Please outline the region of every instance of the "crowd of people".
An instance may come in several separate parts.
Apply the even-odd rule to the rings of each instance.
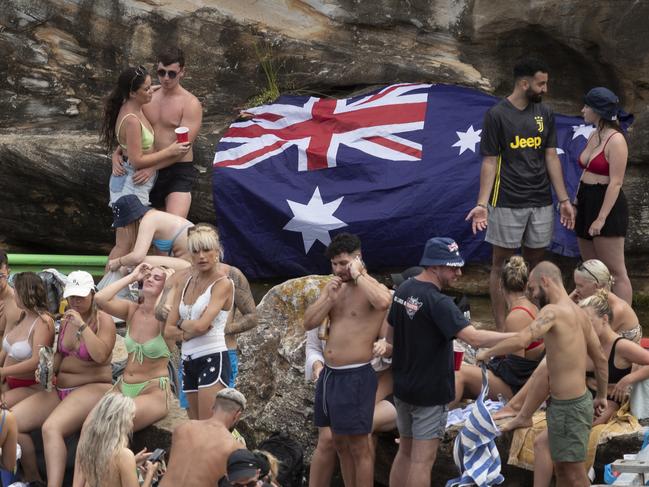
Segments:
[[[514,66],[514,87],[511,94],[492,107],[485,116],[481,139],[482,168],[477,203],[467,216],[475,233],[486,230],[486,241],[492,244],[493,256],[489,284],[496,331],[474,328],[452,299],[441,292],[459,279],[464,262],[455,240],[437,236],[427,240],[418,269],[398,286],[389,300],[389,290],[368,275],[362,261],[360,240],[351,234],[337,234],[327,249],[334,277],[327,283],[318,300],[307,309],[303,320],[311,345],[307,350],[307,376],[317,378],[314,417],[319,433],[309,486],[327,485],[332,469],[328,451],[336,450],[345,486],[373,486],[373,431],[377,431],[380,402],[387,398],[393,403],[400,444],[390,472],[390,486],[429,487],[432,468],[446,428],[448,409],[468,398],[477,398],[483,386],[483,367],[486,372],[490,398],[510,400],[495,418],[513,417],[501,429],[510,430],[531,425],[533,413],[548,399],[547,431],[536,438],[534,486],[549,486],[554,474],[558,486],[590,486],[585,467],[587,444],[592,425],[607,422],[627,399],[632,385],[649,377],[649,353],[638,344],[643,331],[631,305],[631,288],[624,262],[624,241],[628,224],[628,211],[622,188],[627,159],[626,139],[618,120],[620,110],[618,96],[602,86],[589,91],[584,98],[584,121],[596,126],[578,160],[583,169],[576,197],[572,201],[564,185],[552,110],[541,102],[548,86],[548,69],[542,61],[527,59]],[[555,211],[566,228],[575,230],[583,261],[574,270],[575,291],[567,293],[559,267],[543,258],[552,238]],[[477,349],[477,365],[455,364],[454,343],[457,339]],[[390,367],[378,374],[390,374],[390,396],[379,390],[372,360],[391,362]],[[552,185],[559,203],[552,205]]]
[[[474,233],[485,230],[493,255],[489,285],[496,330],[477,329],[444,291],[459,279],[464,261],[453,238],[431,237],[426,243],[418,266],[395,276],[392,291],[369,274],[362,259],[360,238],[348,233],[337,233],[326,250],[333,276],[305,312],[306,380],[315,382],[314,419],[319,435],[309,474],[310,487],[330,485],[337,463],[347,487],[373,486],[376,432],[398,430],[399,447],[390,472],[390,486],[428,486],[449,409],[480,394],[484,362],[492,398],[510,401],[495,417],[510,418],[502,430],[529,426],[532,415],[549,396],[548,430],[536,439],[535,486],[548,486],[554,473],[558,485],[588,485],[584,464],[590,425],[607,421],[627,398],[631,385],[649,378],[649,353],[638,345],[643,331],[631,305],[631,288],[623,258],[628,212],[622,189],[627,156],[626,140],[618,122],[619,100],[608,88],[595,88],[585,95],[584,120],[596,127],[578,161],[583,170],[575,201],[571,201],[564,185],[552,110],[541,102],[549,81],[545,64],[529,59],[514,66],[514,91],[487,112],[482,130],[482,166],[477,204],[468,214]],[[39,483],[60,487],[66,479],[68,437],[80,432],[74,465],[74,486],[277,485],[277,459],[267,452],[249,452],[232,431],[246,407],[246,398],[234,388],[238,370],[236,335],[254,327],[257,321],[250,285],[239,269],[225,263],[216,227],[187,220],[196,172],[191,148],[201,126],[201,103],[180,84],[186,72],[181,50],[170,48],[158,56],[156,90],[144,66],[124,70],[106,103],[102,137],[113,158],[109,190],[116,237],[105,271],[111,276],[98,290],[90,273],[72,271],[63,292],[68,305],[57,324],[49,312],[44,284],[36,273],[19,273],[10,287],[7,255],[0,250],[0,326],[4,334],[0,362],[0,378],[3,384],[0,425],[1,465],[10,472],[15,470],[18,449],[23,481]],[[130,450],[130,435],[166,417],[175,382],[180,400],[190,419],[175,428],[165,468],[159,452]],[[559,268],[543,258],[551,239],[555,211],[565,227],[575,229],[584,261],[574,271],[575,290],[568,294]],[[115,381],[110,360],[117,337],[116,321],[125,323],[124,344],[128,356],[122,373]],[[477,349],[478,365],[454,364],[455,339]],[[40,469],[34,435],[41,430],[46,471]],[[170,363],[177,349],[181,357],[177,378]],[[136,287],[137,300],[128,299],[122,292]],[[175,131],[181,126],[188,139],[179,142]],[[552,206],[552,185],[559,203]]]

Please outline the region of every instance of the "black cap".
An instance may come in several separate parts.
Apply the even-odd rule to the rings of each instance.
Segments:
[[[424,271],[424,268],[420,266],[414,266],[405,270],[401,273],[391,274],[392,283],[396,288],[400,285],[405,281],[412,277],[414,277],[420,274]]]
[[[229,456],[227,464],[227,476],[229,481],[237,481],[250,478],[256,475],[259,468],[258,461],[253,453],[246,449],[240,449],[235,451]]]

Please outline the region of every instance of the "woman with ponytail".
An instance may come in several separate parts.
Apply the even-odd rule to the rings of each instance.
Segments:
[[[597,87],[589,91],[584,99],[585,104],[582,110],[585,122],[596,127],[579,157],[578,162],[583,168],[576,200],[577,213],[575,226],[580,252],[583,259],[600,259],[612,273],[614,280],[612,291],[631,305],[632,290],[625,266],[624,251],[624,242],[628,225],[628,209],[626,199],[622,189],[627,162],[628,150],[626,139],[618,121],[619,110],[619,99],[613,92],[603,87]]]
[[[179,160],[190,148],[190,144],[174,142],[161,151],[153,152],[154,142],[154,134],[152,126],[143,113],[142,106],[151,101],[153,92],[151,78],[143,66],[137,68],[129,67],[120,74],[117,84],[106,101],[101,136],[107,150],[111,151],[116,141],[121,146],[123,161],[121,174],[113,173],[110,179],[110,207],[122,196],[135,194],[144,206],[149,206],[149,192],[153,186],[158,169],[165,167]],[[117,258],[129,252],[129,239],[122,228],[116,228],[116,244],[110,254],[110,258]]]
[[[495,357],[486,364],[490,386],[489,397],[496,400],[500,394],[509,400],[526,382],[535,370],[544,354],[543,340],[539,340],[530,344],[526,349],[501,357]],[[505,321],[505,332],[515,333],[527,328],[535,318],[539,309],[530,301],[526,293],[529,271],[527,264],[521,256],[515,255],[508,260],[503,268],[501,275],[501,288],[508,310],[508,314]],[[482,372],[480,367],[463,363],[460,370],[455,373],[455,383],[456,397],[454,402],[449,405],[451,409],[464,398],[476,398],[480,392],[482,385]]]

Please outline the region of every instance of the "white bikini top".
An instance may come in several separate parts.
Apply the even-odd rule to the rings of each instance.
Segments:
[[[35,325],[40,318],[38,316],[32,323],[27,336],[25,340],[17,341],[12,344],[4,337],[2,345],[3,350],[13,359],[20,362],[31,358],[32,354],[32,347],[30,343],[30,339]]]
[[[228,317],[234,306],[234,283],[232,280],[232,304],[229,310],[221,310],[216,316],[212,322],[211,327],[205,334],[193,338],[182,343],[182,354],[186,357],[198,358],[198,357],[227,350],[224,333],[225,327]],[[193,304],[189,305],[184,302],[185,293],[192,277],[190,276],[187,281],[183,290],[179,306],[179,313],[181,318],[185,320],[194,320],[199,319],[207,307],[211,298],[211,290],[215,283],[228,277],[224,276],[216,280],[210,285],[206,289],[196,300]]]

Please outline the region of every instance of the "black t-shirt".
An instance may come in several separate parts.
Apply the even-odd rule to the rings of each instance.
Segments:
[[[486,156],[498,156],[497,172],[490,198],[490,205],[513,208],[546,206],[552,204],[550,184],[545,161],[545,149],[557,146],[554,113],[544,103],[531,103],[522,111],[516,108],[505,98],[495,105],[486,113],[481,135],[481,155]]]
[[[430,406],[447,404],[455,398],[452,340],[469,322],[450,297],[443,294],[434,284],[411,278],[401,284],[395,293],[388,318],[389,323],[394,329],[392,368],[394,380],[394,395],[401,400],[416,406]]]

